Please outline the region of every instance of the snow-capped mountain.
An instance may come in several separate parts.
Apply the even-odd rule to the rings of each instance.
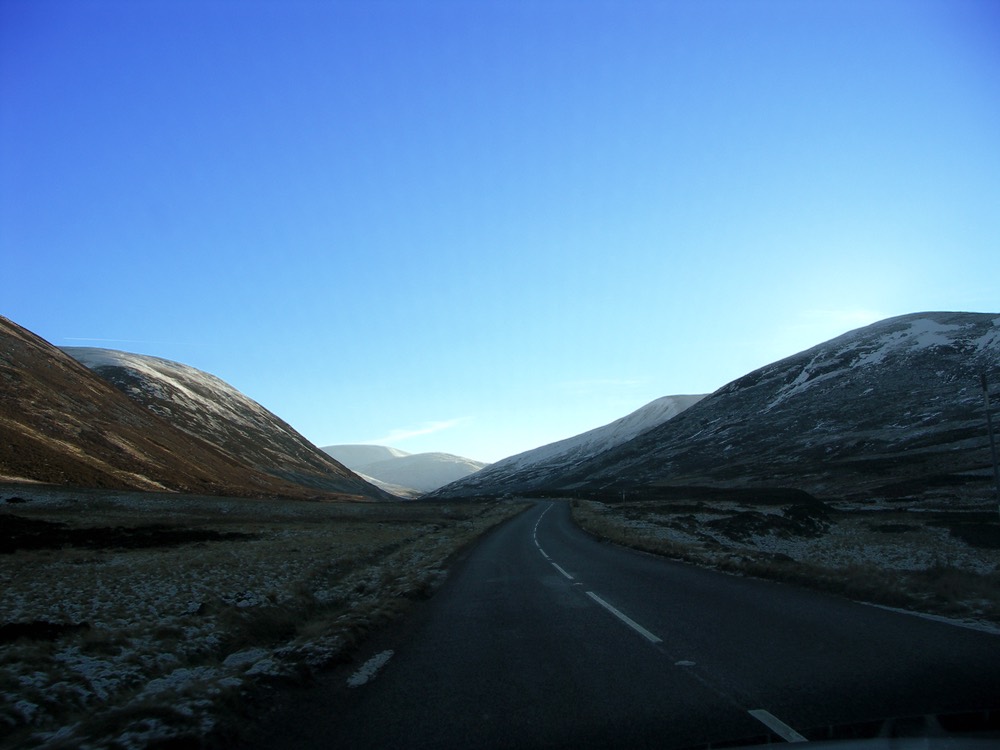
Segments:
[[[385,499],[381,492],[314,446],[279,417],[216,376],[183,364],[151,356],[97,348],[67,347],[62,350],[85,365],[148,410],[188,434],[204,440],[234,459],[272,476],[318,490]]]
[[[391,447],[372,445],[336,445],[324,447],[324,451],[363,476],[370,479],[387,491],[405,497],[416,497],[479,471],[488,464],[447,453],[433,452],[410,454]]]
[[[928,312],[888,319],[846,334],[745,375],[723,387],[673,419],[556,476],[546,477],[545,488],[553,491],[615,493],[623,489],[652,496],[670,493],[670,487],[687,486],[797,488],[823,497],[894,498],[933,493],[964,497],[992,492],[991,463],[980,378],[984,374],[993,391],[993,411],[1000,397],[1000,314]]]
[[[357,471],[362,467],[378,462],[413,455],[407,452],[387,446],[367,444],[344,444],[322,447],[321,449],[336,460],[352,470]]]
[[[547,485],[552,477],[559,476],[599,454],[625,442],[673,418],[705,397],[704,395],[676,395],[662,397],[619,419],[581,434],[506,458],[465,479],[453,483],[435,494],[444,497],[521,492]]]

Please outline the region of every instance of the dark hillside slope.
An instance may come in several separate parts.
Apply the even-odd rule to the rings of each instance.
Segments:
[[[627,489],[642,495],[669,495],[671,486],[756,487],[790,487],[826,497],[878,497],[889,499],[926,495],[987,496],[992,490],[991,464],[979,374],[986,374],[993,390],[994,414],[1000,396],[1000,314],[928,312],[888,319],[846,334],[755,371],[727,385],[669,421],[551,480],[546,490],[613,495]]]

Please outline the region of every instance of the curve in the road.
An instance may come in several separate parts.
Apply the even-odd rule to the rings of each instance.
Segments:
[[[454,570],[377,672],[355,689],[330,679],[296,708],[272,719],[265,731],[280,731],[283,747],[687,747],[734,738],[774,735],[793,742],[823,727],[890,717],[1000,708],[1000,637],[906,616],[795,587],[721,574],[600,542],[574,526],[567,502],[541,502],[485,537]]]

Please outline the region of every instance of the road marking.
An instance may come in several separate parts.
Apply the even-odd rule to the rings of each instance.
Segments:
[[[564,576],[570,580],[574,580],[574,576],[573,576],[566,571],[560,566],[556,563],[550,561],[553,566]]]
[[[382,669],[394,654],[394,650],[386,650],[375,655],[365,662],[347,681],[347,686],[351,688],[359,687],[374,679],[379,670]]]
[[[685,667],[696,666],[696,662],[688,660],[682,660],[675,662],[675,666],[681,666]]]
[[[789,726],[766,710],[762,709],[754,709],[747,712],[756,719],[761,722],[787,742],[807,742],[808,740]]]
[[[662,643],[661,639],[640,625],[623,613],[605,601],[592,591],[587,591],[586,594],[597,603],[648,640],[653,643]]]
[[[550,502],[550,504],[537,519],[533,529],[533,542],[541,554],[546,560],[551,562],[551,559],[540,545],[537,536],[537,529],[542,517],[551,509],[552,505]],[[560,571],[566,575],[564,571],[560,568]],[[572,579],[569,575],[568,577]]]
[[[537,535],[537,530],[540,522],[547,512],[552,508],[553,504],[551,503],[536,520],[536,522],[533,528],[533,538],[535,545],[541,549],[538,542]]]
[[[971,621],[959,620],[938,615],[908,610],[862,601],[856,603],[892,612],[921,618],[940,623],[972,630],[989,633],[993,635],[1000,635],[1000,627],[984,621]]]

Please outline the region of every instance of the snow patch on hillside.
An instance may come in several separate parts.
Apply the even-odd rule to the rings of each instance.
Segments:
[[[66,347],[62,350],[94,371],[104,367],[121,368],[139,376],[147,396],[174,403],[194,414],[205,414],[208,421],[235,422],[247,427],[259,428],[264,425],[279,424],[273,414],[238,390],[216,376],[187,365],[156,357],[106,349],[83,347]],[[141,386],[133,386],[133,391]]]
[[[376,482],[380,487],[403,497],[415,496],[432,491],[450,483],[464,478],[482,469],[486,463],[447,453],[437,452],[410,454],[391,447],[372,445],[336,445],[321,448],[328,454],[352,470]]]
[[[533,449],[502,460],[493,465],[492,470],[518,470],[538,464],[561,461],[574,455],[589,456],[625,442],[637,435],[661,424],[698,402],[705,395],[679,395],[662,397],[613,422],[572,437]]]
[[[623,417],[608,424],[575,436],[511,456],[489,466],[465,480],[455,483],[455,491],[462,492],[474,488],[479,491],[494,484],[498,486],[523,471],[527,471],[538,477],[547,472],[559,471],[587,460],[606,450],[622,444],[651,429],[660,425],[684,411],[703,399],[706,395],[673,395],[659,398]]]
[[[964,325],[943,323],[929,318],[918,318],[907,322],[906,327],[901,330],[894,328],[898,321],[888,320],[885,325],[876,324],[870,328],[876,335],[868,337],[858,336],[856,332],[849,334],[849,343],[841,347],[831,347],[839,338],[810,351],[816,352],[794,380],[785,387],[762,411],[767,412],[791,398],[822,382],[843,376],[847,371],[880,366],[890,358],[926,349],[959,345],[977,352],[993,347],[1000,341],[1000,330],[991,331],[974,339],[967,339],[965,335],[975,324]],[[1000,325],[999,318],[992,321],[994,326]]]
[[[350,468],[361,467],[381,461],[404,457],[412,454],[389,446],[366,444],[344,444],[325,446],[320,449]]]

